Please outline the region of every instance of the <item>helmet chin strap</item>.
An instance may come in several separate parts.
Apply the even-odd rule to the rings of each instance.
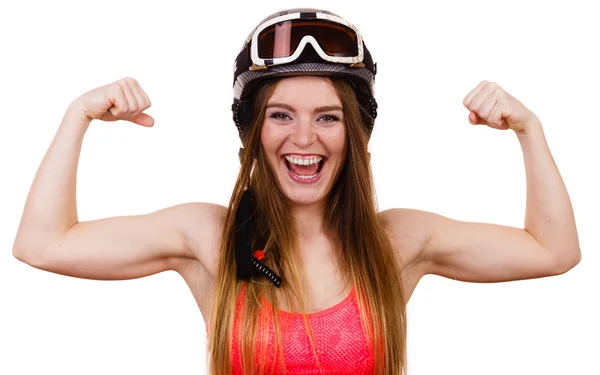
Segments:
[[[283,279],[261,261],[264,257],[264,249],[257,249],[253,251],[253,241],[252,234],[253,220],[256,213],[256,209],[252,191],[248,189],[243,193],[235,214],[235,237],[234,235],[235,248],[236,275],[238,279],[250,279],[254,277],[265,276],[277,289],[281,286]]]

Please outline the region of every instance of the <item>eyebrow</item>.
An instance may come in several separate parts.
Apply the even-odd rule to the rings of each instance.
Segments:
[[[314,112],[317,113],[331,111],[336,110],[343,111],[343,107],[335,105],[331,105],[329,106],[322,106],[315,109]],[[269,103],[266,108],[277,107],[284,108],[291,111],[295,111],[295,109],[291,106],[287,104],[283,103]]]

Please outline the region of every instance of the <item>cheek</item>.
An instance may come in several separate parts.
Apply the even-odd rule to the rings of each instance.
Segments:
[[[346,150],[346,131],[345,127],[340,127],[339,129],[335,129],[335,131],[330,131],[322,135],[321,139],[323,139],[326,146],[331,155],[336,155],[340,157],[344,157]]]
[[[273,147],[276,138],[273,129],[268,123],[269,122],[265,122],[262,127],[261,132],[261,141],[265,151],[270,151]]]
[[[266,121],[263,125],[261,132],[261,142],[269,160],[270,159],[276,156],[276,152],[282,145],[285,140],[286,136],[279,127],[273,125]]]

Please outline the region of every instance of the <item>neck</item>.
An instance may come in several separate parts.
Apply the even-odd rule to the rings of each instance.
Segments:
[[[299,244],[303,255],[311,257],[318,256],[320,263],[326,258],[338,256],[334,239],[335,235],[326,228],[324,219],[326,207],[326,200],[307,205],[290,205],[290,212],[296,225]]]
[[[324,224],[325,200],[324,200],[307,205],[290,204],[290,211],[292,216],[295,220],[300,238],[307,237],[312,237],[316,235],[323,234],[325,231]]]

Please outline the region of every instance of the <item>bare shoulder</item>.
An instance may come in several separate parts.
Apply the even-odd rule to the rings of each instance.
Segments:
[[[186,246],[193,255],[198,264],[204,270],[210,275],[214,275],[216,269],[218,258],[218,254],[221,244],[221,238],[227,211],[226,207],[216,204],[201,202],[190,202],[179,205],[179,214],[176,219],[179,223],[175,223],[182,233]],[[174,259],[181,264],[176,264],[171,267],[185,277],[184,272],[190,268],[188,264],[183,260]]]
[[[221,246],[221,238],[226,218],[227,208],[220,205],[201,202],[191,202],[180,205],[175,220],[179,221],[176,225],[188,250],[194,255],[190,258],[172,258],[171,268],[180,274],[188,286],[206,322],[210,320],[212,289],[215,278],[219,253]]]
[[[407,298],[410,298],[418,282],[426,273],[426,268],[421,256],[430,239],[431,233],[430,219],[431,213],[424,211],[414,209],[402,208],[395,208],[379,212],[380,219],[383,224],[393,249],[398,257],[402,268],[402,277]]]
[[[379,215],[393,247],[398,250],[403,264],[407,266],[415,262],[430,239],[431,235],[431,219],[432,213],[415,209],[401,208],[394,208],[380,212]]]

